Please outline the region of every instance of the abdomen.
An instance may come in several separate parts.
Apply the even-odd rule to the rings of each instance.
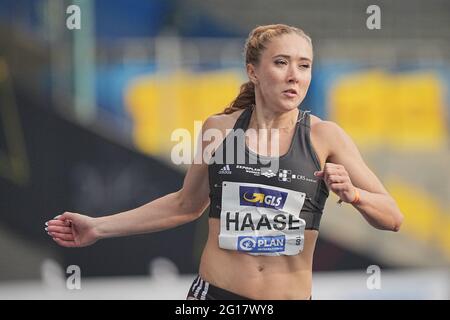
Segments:
[[[220,288],[254,299],[309,299],[311,292],[313,252],[319,231],[311,230],[305,230],[305,242],[303,251],[294,256],[256,256],[237,251],[223,249],[219,248],[218,239],[220,228],[220,220],[215,218],[209,218],[209,236],[200,262],[200,274],[203,279]]]

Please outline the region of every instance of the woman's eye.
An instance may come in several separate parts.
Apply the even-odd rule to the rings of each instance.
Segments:
[[[302,68],[306,68],[304,69],[310,68],[310,65],[306,64],[299,66]]]

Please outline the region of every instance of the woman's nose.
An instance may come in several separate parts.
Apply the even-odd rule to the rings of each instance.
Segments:
[[[299,80],[298,76],[294,74],[295,75],[290,75],[288,79],[288,82],[291,83],[298,83],[299,81]]]
[[[298,83],[299,81],[299,71],[294,68],[295,69],[290,69],[290,71],[288,77],[288,82],[291,83]]]

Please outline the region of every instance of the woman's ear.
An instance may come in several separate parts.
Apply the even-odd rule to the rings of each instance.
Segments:
[[[258,84],[258,79],[256,73],[256,71],[254,65],[249,63],[246,67],[248,76],[251,82],[253,82],[254,85]]]

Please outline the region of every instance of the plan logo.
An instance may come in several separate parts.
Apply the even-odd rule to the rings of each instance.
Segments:
[[[238,251],[255,252],[281,252],[285,250],[285,238],[284,234],[279,236],[258,236],[260,237],[242,236],[238,237]]]

